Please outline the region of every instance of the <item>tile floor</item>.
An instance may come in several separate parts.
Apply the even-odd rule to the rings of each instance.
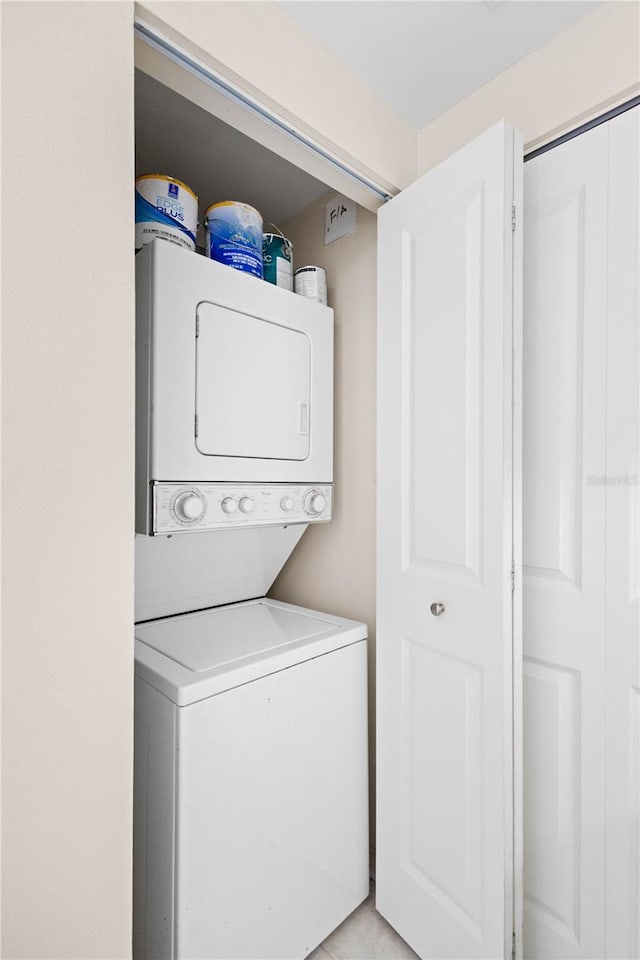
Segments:
[[[370,896],[318,947],[308,956],[307,960],[418,960],[417,956],[405,942],[374,908],[374,884],[372,883]]]

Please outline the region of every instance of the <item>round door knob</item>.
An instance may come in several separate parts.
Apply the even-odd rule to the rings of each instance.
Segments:
[[[438,602],[433,602],[430,607],[431,613],[435,616],[439,616],[445,612],[445,604]]]
[[[291,511],[294,507],[294,500],[290,497],[283,497],[280,504],[283,511]]]
[[[184,522],[193,522],[200,518],[204,513],[205,505],[202,498],[199,494],[192,492],[186,492],[178,495],[174,503],[174,510],[178,518]]]
[[[312,490],[306,495],[304,504],[306,514],[313,516],[317,516],[324,510],[326,503],[326,499],[323,494],[316,490]]]
[[[238,508],[238,504],[236,500],[232,497],[225,497],[221,503],[221,507],[223,511],[227,514],[231,514],[235,512]]]
[[[254,509],[254,503],[252,499],[248,497],[242,497],[239,502],[240,511],[246,514],[251,513]]]

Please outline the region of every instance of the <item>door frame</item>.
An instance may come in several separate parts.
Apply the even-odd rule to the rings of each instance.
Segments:
[[[523,349],[523,211],[514,205],[512,221],[514,240],[512,248],[513,301],[512,354],[512,401],[511,420],[512,438],[512,630],[513,656],[512,694],[513,698],[512,734],[513,768],[513,857],[512,960],[523,960],[524,905],[524,811],[523,762],[523,574],[523,382],[524,372]],[[513,196],[521,198],[523,208],[524,163],[514,163],[513,178]]]

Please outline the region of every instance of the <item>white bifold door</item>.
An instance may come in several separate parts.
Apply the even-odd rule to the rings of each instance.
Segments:
[[[640,632],[638,615],[640,522],[638,445],[640,398],[638,335],[638,232],[640,111],[637,107],[526,163],[524,181],[524,797],[525,956],[540,958],[636,958],[640,956],[640,833]]]
[[[415,183],[379,211],[379,374],[377,722],[377,907],[422,958],[540,958],[544,960],[630,960],[640,957],[640,344],[639,317],[640,108],[635,107],[529,161],[524,168],[519,140],[507,123],[498,124]]]
[[[379,212],[379,383],[377,716],[378,732],[377,908],[423,958],[511,957],[519,874],[520,804],[518,767],[514,765],[514,738],[518,741],[521,656],[517,594],[514,614],[512,571],[519,566],[520,465],[519,399],[521,340],[520,266],[522,146],[510,125],[500,123],[408,188]]]

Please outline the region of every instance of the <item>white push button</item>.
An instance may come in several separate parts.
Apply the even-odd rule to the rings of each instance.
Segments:
[[[230,514],[234,513],[238,509],[238,504],[236,500],[232,497],[226,497],[222,500],[221,507],[225,513]]]
[[[283,497],[280,504],[283,511],[287,511],[287,512],[291,511],[294,507],[294,500],[290,497]]]
[[[248,497],[242,497],[239,502],[239,507],[242,512],[246,514],[251,513],[254,509],[254,503],[252,499]]]

